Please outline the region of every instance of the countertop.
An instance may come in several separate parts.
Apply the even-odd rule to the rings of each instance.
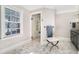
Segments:
[[[78,34],[79,34],[79,30],[70,30],[72,31]]]

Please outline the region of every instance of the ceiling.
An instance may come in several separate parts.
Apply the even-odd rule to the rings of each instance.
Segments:
[[[43,8],[44,7],[45,8],[56,9],[58,13],[59,12],[68,11],[74,10],[78,10],[79,8],[78,9],[79,6],[77,5],[23,5],[22,7],[26,8],[27,10],[32,11],[39,8]]]

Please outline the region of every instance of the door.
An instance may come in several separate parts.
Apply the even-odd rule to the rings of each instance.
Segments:
[[[41,35],[41,22],[40,18],[41,20],[40,14],[35,14],[33,15],[32,16],[32,39],[40,39]]]

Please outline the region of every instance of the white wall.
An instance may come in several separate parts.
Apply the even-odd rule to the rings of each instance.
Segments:
[[[19,10],[23,11],[23,19],[20,20],[23,20],[23,29],[22,27],[23,31],[23,34],[17,35],[15,36],[2,39],[0,39],[0,53],[4,52],[5,51],[7,50],[5,49],[9,50],[12,46],[13,48],[17,46],[17,45],[23,43],[21,42],[26,42],[30,40],[29,38],[31,37],[29,37],[30,33],[30,27],[29,29],[30,26],[28,18],[28,15],[29,11],[19,6],[14,5],[16,6],[11,6],[9,7],[13,7]],[[13,47],[13,46],[14,46],[14,47]]]
[[[1,5],[0,7],[0,25],[1,23]],[[1,24],[0,26],[0,39],[1,37]]]
[[[69,38],[70,36],[70,32],[71,26],[70,22],[72,22],[73,20],[73,16],[74,18],[75,16],[74,15],[78,14],[78,12],[70,12],[66,13],[58,14],[57,13],[56,18],[55,24],[56,22],[55,26],[56,24],[56,29],[55,36],[60,37]],[[76,21],[78,20],[74,20],[75,21]]]
[[[48,39],[46,33],[47,35],[46,30],[47,29],[43,27],[49,25],[54,26],[53,32],[55,32],[55,10],[45,8],[43,9],[42,18],[42,23],[41,21],[42,25],[42,35],[41,33],[42,38],[41,41],[47,41],[45,40]],[[43,43],[45,42],[41,42]]]

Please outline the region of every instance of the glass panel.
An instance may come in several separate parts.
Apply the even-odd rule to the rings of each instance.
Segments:
[[[18,25],[17,28],[20,28],[20,23],[16,24]]]
[[[11,30],[9,29],[7,29],[6,35],[10,35],[11,34]]]
[[[10,9],[6,8],[5,9],[5,14],[10,15]]]
[[[8,22],[5,23],[6,28],[10,28],[10,23]]]
[[[20,16],[19,12],[15,12],[16,16],[15,14],[16,17],[20,17]]]
[[[20,22],[19,24],[20,18],[20,13],[16,11],[6,8],[5,9],[5,19],[7,19],[7,21],[5,23],[6,30],[5,28],[6,32],[6,33],[4,34],[9,35],[20,33]]]
[[[10,20],[10,16],[6,14],[5,17],[9,22]]]
[[[20,29],[17,29],[17,33],[20,33]]]
[[[12,29],[11,32],[12,30],[12,34],[16,34],[16,29]]]

